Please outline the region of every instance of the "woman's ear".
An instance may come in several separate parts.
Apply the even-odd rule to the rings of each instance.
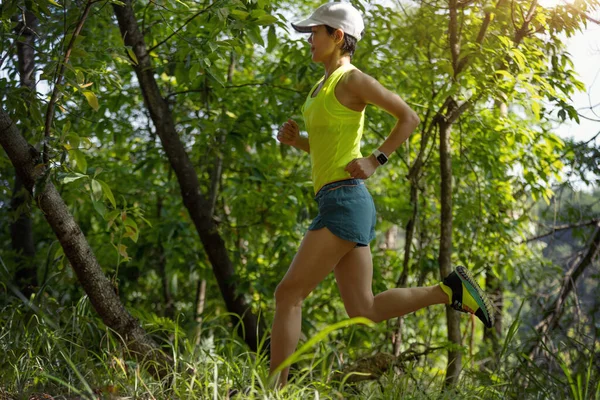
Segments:
[[[337,29],[334,34],[334,38],[337,45],[341,44],[343,42],[344,38],[344,33],[341,29]]]

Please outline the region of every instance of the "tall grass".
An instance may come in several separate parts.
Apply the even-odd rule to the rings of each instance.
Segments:
[[[0,311],[0,388],[17,398],[28,398],[31,394],[40,392],[69,399],[79,398],[204,399],[228,399],[233,388],[237,390],[239,399],[462,399],[549,398],[598,399],[600,392],[599,375],[594,363],[594,345],[589,350],[584,368],[578,368],[567,353],[556,355],[557,368],[548,376],[549,369],[536,364],[522,353],[524,342],[519,339],[520,325],[518,315],[510,326],[502,351],[492,369],[476,362],[473,368],[464,370],[459,384],[453,389],[443,390],[444,371],[434,366],[439,364],[434,357],[402,364],[400,371],[392,369],[376,380],[353,384],[333,379],[333,372],[344,367],[340,360],[347,357],[330,341],[332,332],[345,329],[366,329],[355,325],[370,323],[362,319],[348,320],[330,326],[305,342],[289,360],[293,364],[290,384],[281,390],[272,388],[268,379],[268,361],[265,351],[250,352],[242,341],[231,333],[236,331],[226,315],[205,318],[200,331],[183,329],[184,323],[141,313],[137,315],[144,327],[174,360],[171,372],[162,382],[154,379],[141,364],[126,357],[118,339],[95,315],[86,296],[71,307],[65,307],[48,297],[38,301],[39,309],[34,310],[20,300],[10,300]],[[463,365],[471,366],[467,359]]]

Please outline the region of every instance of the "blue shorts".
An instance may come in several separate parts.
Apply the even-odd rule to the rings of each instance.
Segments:
[[[357,243],[357,247],[366,246],[375,238],[376,211],[373,200],[362,179],[348,179],[327,184],[322,187],[315,196],[318,206],[319,213],[309,226],[308,230],[316,230],[326,227],[335,235],[345,240]]]

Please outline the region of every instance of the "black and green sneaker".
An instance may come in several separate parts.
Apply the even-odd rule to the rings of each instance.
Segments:
[[[461,312],[475,314],[484,324],[487,328],[491,328],[494,323],[494,311],[491,302],[487,296],[477,283],[469,271],[465,267],[459,266],[444,279],[440,286],[449,297],[449,303],[451,307]]]

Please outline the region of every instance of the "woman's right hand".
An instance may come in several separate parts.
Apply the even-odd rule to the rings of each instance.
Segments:
[[[300,135],[299,132],[299,127],[295,121],[291,119],[287,119],[289,120],[283,124],[280,128],[278,132],[277,138],[280,142],[288,145],[295,146],[297,142]]]

